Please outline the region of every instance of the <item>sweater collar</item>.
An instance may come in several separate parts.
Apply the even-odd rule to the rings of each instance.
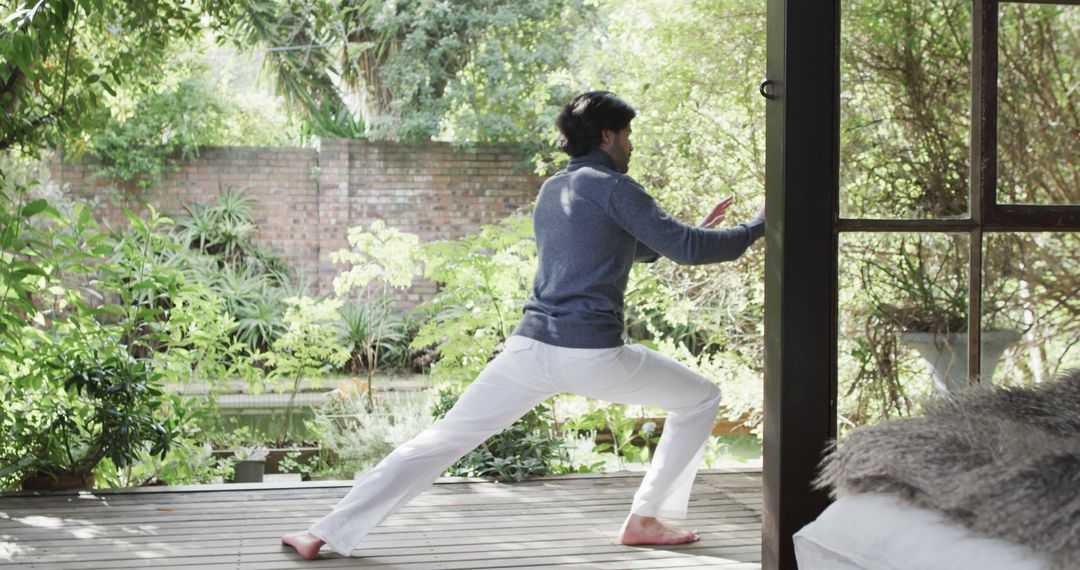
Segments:
[[[571,158],[567,167],[579,167],[585,165],[599,165],[614,170],[615,166],[613,158],[607,152],[595,147],[592,151],[584,155]]]

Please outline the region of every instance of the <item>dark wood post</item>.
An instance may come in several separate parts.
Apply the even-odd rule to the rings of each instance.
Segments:
[[[828,494],[810,489],[824,448],[836,433],[836,331],[839,116],[839,1],[819,2],[768,1],[767,78],[773,82],[772,97],[767,104],[767,197],[765,337],[766,346],[762,560],[764,569],[796,569],[792,535],[824,510],[829,503]]]

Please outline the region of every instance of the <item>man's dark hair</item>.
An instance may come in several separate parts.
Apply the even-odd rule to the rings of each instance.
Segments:
[[[557,148],[574,157],[587,154],[602,143],[602,130],[619,131],[627,127],[632,119],[636,116],[636,111],[624,101],[611,92],[605,91],[591,91],[576,96],[558,115],[555,122],[561,134],[557,143]]]

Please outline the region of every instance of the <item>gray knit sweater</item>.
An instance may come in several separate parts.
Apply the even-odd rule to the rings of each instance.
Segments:
[[[632,262],[655,262],[661,254],[680,264],[706,264],[736,259],[764,233],[764,220],[758,219],[726,229],[706,229],[683,224],[670,217],[641,186],[628,176],[616,172],[611,157],[600,149],[587,155],[572,158],[566,168],[545,181],[540,190],[533,216],[538,262],[532,291],[524,306],[524,317],[513,333],[558,346],[578,348],[606,348],[624,345],[624,295]]]

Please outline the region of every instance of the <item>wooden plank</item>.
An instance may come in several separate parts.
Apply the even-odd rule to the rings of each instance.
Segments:
[[[241,538],[220,536],[206,537],[189,537],[167,541],[149,541],[137,542],[113,539],[96,539],[89,541],[58,540],[22,546],[42,552],[44,557],[62,554],[76,554],[87,555],[87,559],[103,559],[92,555],[145,550],[167,550],[182,551],[194,549],[216,549],[228,547],[235,548],[238,541],[243,540],[238,552],[246,553],[278,546],[278,534],[266,534],[260,535],[243,534]],[[437,548],[440,553],[469,552],[489,548],[492,543],[500,544],[500,548],[510,550],[534,548],[544,544],[556,543],[562,546],[571,546],[596,543],[596,537],[586,536],[580,531],[564,531],[544,530],[544,541],[538,541],[533,534],[493,537],[486,542],[477,537],[469,537],[465,539],[411,539],[395,538],[389,540],[370,535],[363,543],[360,551],[364,555],[388,555],[408,551],[433,551]],[[711,545],[743,544],[747,542],[757,543],[759,539],[757,528],[751,525],[742,530],[714,531],[709,525],[694,525],[702,534],[703,543]],[[607,534],[614,540],[614,530]]]
[[[487,534],[437,538],[410,537],[406,539],[382,540],[378,537],[368,536],[357,551],[358,555],[386,555],[415,552],[436,553],[481,550],[490,550],[493,546],[499,548],[511,548],[517,544],[531,544],[537,540],[536,529],[529,529],[525,532],[514,534]],[[279,549],[279,533],[261,536],[248,535],[224,538],[216,535],[205,541],[182,542],[178,541],[134,543],[115,541],[120,544],[141,550],[141,557],[147,557],[158,551],[167,550],[174,553],[185,553],[189,544],[210,545],[212,540],[234,547],[234,552],[244,552],[250,549]],[[692,525],[700,530],[703,538],[701,544],[706,545],[727,544],[731,541],[742,543],[758,543],[754,534],[760,532],[759,525],[744,525],[737,530],[724,529],[722,525]],[[616,531],[599,532],[588,527],[558,531],[545,530],[542,535],[549,544],[573,543],[582,540],[595,543],[614,544],[616,540]],[[72,551],[58,552],[52,549],[37,550],[32,546],[25,546],[18,559],[19,562],[36,562],[54,554],[80,553],[80,548]],[[112,546],[94,541],[84,541],[83,545]],[[124,554],[110,559],[124,560],[136,557]],[[107,549],[97,548],[92,551],[82,548],[87,555]]]
[[[306,521],[318,521],[318,516],[299,518],[280,517],[272,520],[248,520],[241,518],[225,520],[216,524],[200,523],[196,521],[182,521],[171,525],[141,524],[113,525],[109,526],[91,525],[72,527],[42,528],[38,527],[8,528],[1,531],[5,536],[17,536],[24,541],[39,538],[54,540],[57,534],[63,532],[78,538],[92,535],[97,538],[126,538],[136,535],[155,536],[178,535],[188,532],[204,532],[215,530],[226,532],[230,528],[242,522],[247,529],[275,529],[306,528]],[[608,524],[618,526],[626,518],[623,512],[599,512],[589,516],[543,516],[510,519],[505,517],[453,520],[434,523],[423,519],[389,519],[377,527],[379,534],[410,533],[421,529],[428,532],[455,531],[462,528],[483,529],[511,529],[557,521],[566,524]],[[760,520],[760,514],[746,510],[722,511],[702,510],[679,524],[687,524],[691,521],[710,521],[730,524]]]
[[[280,495],[278,491],[268,490],[240,490],[229,492],[220,491],[212,494],[204,493],[156,493],[149,499],[144,496],[90,496],[74,497],[62,495],[52,496],[21,496],[0,499],[0,509],[29,505],[38,506],[45,499],[51,504],[64,504],[74,507],[80,507],[104,504],[117,506],[134,504],[163,503],[182,499],[189,503],[204,502],[245,502],[255,500],[265,500],[269,497],[286,496],[290,498],[339,498],[347,495],[348,489],[319,490],[289,491],[289,495]],[[530,498],[546,498],[556,495],[604,495],[629,496],[639,487],[640,479],[627,482],[613,482],[577,489],[523,483],[509,484],[497,484],[489,483],[462,489],[446,489],[442,486],[433,487],[422,495],[436,502],[457,502],[472,497],[488,497],[512,492],[515,497]],[[697,480],[696,485],[707,486],[704,480]],[[731,489],[742,487],[733,483]],[[593,481],[586,481],[586,485],[594,485]],[[745,488],[754,488],[753,484],[747,484]],[[760,479],[756,485],[760,489]]]
[[[206,503],[244,503],[252,501],[316,499],[338,500],[347,494],[348,490],[336,490],[331,492],[300,493],[287,495],[276,493],[219,493],[211,495],[190,495],[180,494],[155,496],[149,499],[134,497],[104,499],[100,498],[68,499],[59,500],[45,497],[29,498],[24,497],[0,500],[0,509],[6,510],[27,507],[39,508],[43,505],[75,509],[105,506],[119,507],[127,505],[165,504],[181,500],[189,504]],[[490,489],[456,493],[425,492],[421,496],[426,504],[449,503],[457,504],[463,501],[480,501],[512,493],[517,500],[543,502],[578,496],[632,497],[638,486],[611,486],[573,491],[557,488],[509,488],[500,485]],[[751,492],[738,487],[732,487],[732,492]],[[697,485],[714,490],[714,486]]]
[[[538,541],[524,545],[502,544],[475,545],[470,548],[452,552],[440,550],[416,550],[412,551],[394,550],[386,552],[359,549],[353,558],[360,560],[373,560],[405,566],[416,563],[477,561],[535,556],[539,552],[547,556],[567,556],[583,554],[615,554],[621,556],[627,552],[652,551],[657,549],[619,545],[595,540],[580,540],[575,544],[550,541]],[[55,569],[96,567],[119,568],[141,567],[149,560],[157,561],[155,566],[194,564],[211,564],[222,561],[245,560],[254,567],[263,567],[263,563],[294,557],[290,550],[277,544],[265,544],[253,549],[224,548],[204,550],[196,549],[179,552],[148,552],[124,558],[72,555],[41,557],[24,561],[16,560],[8,564],[14,567],[29,567],[46,564]],[[739,539],[704,541],[690,545],[681,545],[661,548],[665,551],[680,552],[684,555],[709,555],[756,554],[760,546],[752,536]],[[330,559],[338,557],[331,554]]]
[[[482,544],[457,545],[453,548],[441,548],[436,551],[429,548],[403,549],[359,549],[356,553],[358,557],[392,558],[400,564],[438,560],[474,560],[487,557],[496,553],[502,554],[530,551],[539,551],[553,555],[583,554],[648,549],[650,547],[634,547],[616,544],[614,540],[606,541],[596,537],[590,537],[562,540],[537,540],[513,542],[490,542]],[[26,564],[51,563],[58,564],[69,563],[101,564],[108,561],[115,568],[128,567],[131,560],[140,565],[142,559],[152,558],[171,563],[171,559],[202,559],[208,557],[235,555],[261,561],[278,559],[283,549],[277,541],[264,541],[256,543],[245,541],[239,547],[234,543],[224,545],[144,552],[137,557],[124,552],[67,553],[38,556]],[[684,552],[718,554],[729,552],[745,553],[749,547],[757,547],[759,541],[753,536],[715,538],[688,545],[677,545],[665,548]],[[14,565],[20,565],[20,560],[13,560]]]
[[[340,567],[360,567],[409,568],[409,570],[503,568],[544,565],[581,567],[590,563],[648,561],[679,559],[691,561],[694,567],[710,567],[737,562],[755,562],[759,555],[757,545],[742,547],[745,552],[735,550],[709,553],[683,552],[672,550],[631,550],[627,546],[621,551],[599,552],[595,547],[579,553],[551,554],[544,552],[534,552],[532,556],[501,558],[487,552],[483,557],[463,560],[437,560],[430,557],[427,561],[402,564],[396,557],[329,557],[317,563],[319,568]],[[154,559],[132,559],[122,568],[173,568],[189,566],[197,566],[202,568],[233,567],[264,569],[292,565],[290,560],[281,560],[283,553],[271,557],[245,556],[239,558],[234,554],[194,558]],[[52,570],[88,570],[121,568],[113,562],[107,562],[101,566],[83,561],[67,563],[36,563],[14,566],[23,570],[45,568]]]
[[[92,530],[95,536],[119,535],[139,531],[157,535],[181,533],[205,528],[226,528],[242,522],[247,528],[262,528],[297,527],[297,521],[317,521],[323,514],[303,517],[285,516],[270,518],[247,518],[240,516],[212,521],[188,520],[168,521],[148,523],[139,521],[75,526],[8,527],[0,529],[5,534],[17,533],[22,539],[31,539],[36,536],[50,536],[62,531]],[[455,529],[466,525],[470,528],[489,529],[526,527],[555,520],[559,520],[569,524],[583,521],[600,522],[617,525],[625,519],[626,511],[598,511],[590,516],[570,514],[561,516],[524,514],[511,517],[499,517],[445,518],[437,521],[421,518],[391,517],[378,526],[385,532],[393,532],[396,528],[409,532],[422,526],[425,530]],[[723,510],[704,508],[697,511],[699,516],[711,516],[727,520],[748,518],[753,519],[760,518],[758,514],[745,509]]]
[[[494,532],[475,532],[465,528],[456,532],[433,533],[421,530],[410,533],[385,533],[377,531],[368,535],[361,544],[362,550],[435,548],[535,541],[536,535],[533,528]],[[283,531],[291,529],[254,530],[228,533],[209,532],[202,534],[189,534],[176,537],[144,536],[111,539],[95,537],[91,539],[60,541],[73,544],[76,551],[84,551],[91,546],[131,545],[136,548],[153,548],[193,542],[202,544],[214,540],[221,540],[232,543],[239,541],[262,541],[268,544],[276,545]],[[729,537],[742,537],[744,532],[753,532],[760,529],[760,521],[750,521],[742,523],[695,521],[691,520],[684,526],[699,529],[704,537],[710,540]],[[603,530],[592,524],[577,525],[554,525],[544,530],[544,536],[553,540],[571,540],[579,538],[584,534],[606,538],[614,541],[618,527],[608,527]],[[52,552],[53,542],[24,543],[20,546],[28,553],[39,552]]]
[[[434,538],[456,538],[473,536],[488,537],[511,535],[528,535],[532,530],[556,525],[561,529],[579,532],[616,532],[621,521],[614,519],[607,521],[574,521],[549,519],[543,522],[520,525],[463,525],[435,528],[427,525],[412,527],[378,527],[369,534],[366,540],[367,545],[380,539],[397,542],[416,540],[430,541]],[[259,536],[272,538],[307,528],[308,524],[290,521],[271,525],[244,525],[241,530],[209,526],[172,529],[153,532],[144,530],[141,534],[133,534],[138,530],[132,529],[125,532],[107,534],[94,532],[77,533],[70,536],[70,540],[106,540],[142,542],[184,540],[193,537],[231,537],[242,538]],[[720,532],[761,527],[760,515],[717,519],[690,519],[678,521],[678,525]],[[12,535],[4,533],[2,540],[13,540],[26,546],[36,546],[42,541],[34,541],[27,535]],[[36,536],[50,541],[56,539],[56,533],[50,535],[46,533]],[[146,538],[149,540],[134,540],[138,538]]]
[[[18,536],[22,541],[43,537],[52,541],[58,532],[67,532],[75,539],[91,537],[98,538],[129,538],[135,536],[174,536],[187,534],[227,533],[228,523],[233,521],[227,521],[221,525],[213,525],[194,523],[183,523],[172,525],[90,525],[79,527],[5,529],[2,536]],[[570,518],[542,517],[526,520],[502,521],[498,519],[482,519],[466,525],[460,522],[448,524],[434,524],[427,521],[403,522],[392,517],[374,529],[372,533],[385,534],[426,532],[431,533],[449,532],[458,533],[466,529],[497,533],[557,520],[566,525],[595,525],[601,523],[618,526],[624,518],[622,512],[614,515]],[[714,513],[707,510],[678,523],[685,524],[695,521],[712,521],[731,525],[760,523],[760,514],[750,511],[733,511]],[[319,517],[308,518],[281,518],[269,521],[252,521],[241,519],[234,521],[243,523],[248,532],[259,530],[270,532],[279,530],[286,532],[306,528]]]
[[[617,533],[641,477],[550,480],[525,483],[444,486],[449,492],[434,488],[413,500],[365,537],[355,557],[328,556],[318,567],[451,568],[521,567],[588,568],[759,567],[761,515],[740,502],[760,500],[760,478],[754,473],[699,475],[688,519],[678,524],[703,532],[702,542],[661,548],[617,545]],[[241,489],[236,491],[147,493],[86,497],[71,496],[9,497],[0,500],[0,561],[15,568],[85,569],[98,568],[306,568],[311,566],[279,543],[280,534],[304,528],[334,506],[346,488],[300,486],[275,490]],[[175,510],[157,511],[162,503],[169,503]]]
[[[92,517],[97,521],[118,522],[126,520],[182,520],[186,517],[199,517],[204,520],[234,516],[241,511],[245,516],[281,513],[292,513],[316,516],[327,513],[339,500],[265,501],[258,505],[240,506],[233,503],[207,503],[194,505],[183,503],[175,503],[168,505],[134,505],[122,507],[102,507],[95,509],[43,509],[23,508],[4,512],[0,519],[0,530],[7,525],[19,526],[11,521],[28,516],[45,516],[64,519],[78,519]],[[488,516],[521,514],[523,505],[515,500],[511,505],[503,502],[495,503],[452,505],[406,505],[398,513],[420,515],[433,518],[457,516]],[[630,497],[592,499],[580,506],[566,501],[558,501],[527,504],[529,513],[551,513],[625,509],[632,502]],[[711,496],[707,498],[696,499],[690,504],[695,507],[722,507],[737,508],[744,507],[743,501],[721,496]]]
[[[46,507],[66,510],[92,508],[155,505],[167,505],[181,500],[187,504],[212,503],[249,503],[253,501],[339,500],[347,494],[347,490],[282,494],[275,492],[249,493],[222,493],[193,495],[179,494],[157,495],[145,498],[139,497],[108,498],[90,497],[77,499],[41,497],[23,497],[0,500],[0,513],[23,508],[39,509]],[[561,501],[568,497],[606,497],[631,498],[638,486],[611,486],[573,491],[557,488],[512,488],[500,485],[488,490],[453,493],[426,491],[412,503],[421,505],[476,503],[511,494],[518,500],[524,502],[544,502]],[[724,493],[715,485],[697,484],[695,490],[718,492],[722,494],[757,493],[760,487],[746,486],[732,486],[730,492]]]
[[[340,497],[301,500],[276,501],[269,498],[255,499],[245,502],[190,502],[181,500],[160,503],[134,504],[117,507],[103,505],[92,508],[73,507],[62,505],[52,508],[45,503],[0,511],[0,525],[14,518],[31,515],[41,516],[83,518],[88,516],[117,517],[138,513],[154,514],[188,512],[230,512],[273,513],[305,506],[312,510],[331,507],[339,502]],[[569,505],[588,504],[613,507],[632,503],[632,494],[620,494],[587,496],[553,493],[546,496],[528,497],[512,495],[503,495],[488,497],[464,497],[459,501],[435,500],[421,495],[398,512],[417,513],[449,511],[488,512],[508,509],[517,511],[539,509],[564,508]],[[700,493],[691,500],[691,504],[725,504],[736,505],[756,500],[753,496],[733,494],[710,493],[706,495]]]
[[[120,496],[125,495],[223,492],[234,493],[238,491],[261,491],[285,489],[346,488],[353,486],[354,480],[332,480],[328,481],[246,483],[237,483],[202,485],[135,487],[112,489],[97,489],[92,491],[44,492],[29,492],[21,491],[0,493],[0,501],[10,497],[54,497],[83,495],[87,494]],[[586,473],[536,477],[517,483],[500,483],[505,485],[524,486],[546,481],[557,481],[576,482],[580,480],[601,480],[605,483],[614,483],[620,480],[641,480],[644,473],[624,471],[611,473]],[[488,485],[494,483],[490,479],[482,478],[450,477],[440,477],[434,481],[433,489],[448,492],[455,492],[454,488],[438,489],[443,486],[470,485]],[[761,469],[753,467],[745,468],[699,469],[697,475],[699,480],[718,476],[756,474],[760,477]]]

